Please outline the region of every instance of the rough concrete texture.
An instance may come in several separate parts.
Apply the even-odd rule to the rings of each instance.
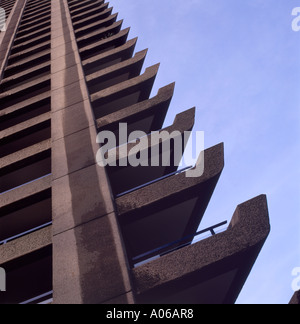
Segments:
[[[152,88],[154,82],[159,68],[159,63],[146,69],[144,74],[120,83],[95,93],[91,95],[92,105],[94,109],[95,116],[97,119],[111,113],[115,112],[149,98]]]
[[[99,40],[94,42],[93,44],[89,45],[82,46],[80,50],[79,51],[83,60],[99,49],[99,53],[103,52],[103,48],[109,48],[109,49],[117,47],[118,45],[122,45],[126,42],[129,32],[130,28],[126,28],[115,35],[111,37],[105,38]]]
[[[95,126],[93,125],[88,128],[64,137],[52,143],[52,171],[53,179],[56,179],[85,168],[97,163],[96,162],[96,155],[99,148],[96,143],[96,133]]]
[[[116,85],[98,92],[90,96],[93,103],[104,98],[111,97],[115,96],[117,93],[128,92],[133,88],[144,85],[145,82],[150,83],[151,87],[148,91],[149,92],[151,91],[152,85],[154,81],[159,68],[159,64],[156,64],[156,65],[149,67],[146,69],[144,74],[140,75],[135,78],[129,80]]]
[[[7,168],[12,166],[12,165],[16,164],[21,161],[23,161],[36,155],[46,151],[50,149],[51,147],[51,140],[49,139],[26,148],[4,157],[0,159],[0,167],[2,170],[7,167]]]
[[[42,101],[50,97],[50,92],[46,92],[41,95],[36,96],[19,103],[16,104],[1,110],[0,113],[0,117],[4,117],[7,119],[11,116],[13,116],[19,114],[23,114],[29,111],[31,106],[36,105],[37,105]]]
[[[19,238],[12,241],[4,245],[0,245],[0,265],[24,256],[33,252],[39,250],[52,244],[52,226],[47,227]]]
[[[110,193],[107,189],[107,184],[103,172],[105,170],[94,165],[91,166],[83,169],[66,176],[53,181],[52,185],[53,191],[53,231],[55,235],[60,233],[96,218],[98,218],[112,212],[114,209],[110,194]]]
[[[18,124],[6,129],[2,131],[0,131],[0,141],[5,141],[9,140],[9,137],[15,137],[15,135],[22,132],[24,134],[27,129],[33,128],[33,127],[50,120],[50,112],[43,114],[31,119],[27,120],[22,123],[18,123]]]
[[[152,131],[160,130],[162,126],[169,107],[170,102],[174,92],[174,88],[175,84],[173,83],[165,87],[160,88],[156,96],[150,99],[140,102],[136,104],[107,115],[97,120],[97,125],[98,129],[111,129],[117,132],[119,127],[119,123],[128,123],[129,128],[128,129],[130,133],[132,129],[133,130],[139,130],[144,131],[147,135]],[[146,118],[147,123],[142,123]],[[148,122],[149,118],[151,122]]]
[[[88,94],[85,88],[83,87],[82,82],[78,81],[77,81],[65,87],[57,89],[52,91],[52,112],[57,111],[61,109],[64,109],[68,107],[84,101],[88,99]]]
[[[135,39],[130,40],[124,44],[118,47],[99,54],[87,59],[83,60],[83,67],[86,72],[95,70],[99,68],[104,68],[113,65],[114,63],[121,62],[132,57],[137,40],[137,38],[133,38]]]
[[[24,10],[24,7],[26,3],[26,0],[20,0],[18,1],[17,1],[15,6],[13,10],[8,18],[6,22],[7,28],[5,32],[1,32],[0,35],[0,49],[1,47],[0,54],[0,77],[3,73],[3,69],[4,70],[7,58],[9,54],[10,49],[13,43],[13,36],[15,33],[19,23],[21,14]]]
[[[7,21],[8,30],[0,35],[0,65],[1,93],[0,97],[1,145],[1,158],[0,162],[1,188],[2,193],[0,197],[1,223],[0,232],[1,240],[17,235],[48,222],[51,220],[51,205],[50,201],[51,185],[51,176],[50,153],[51,149],[50,132],[50,115],[46,100],[49,101],[50,74],[50,30],[44,25],[39,25],[40,17],[44,22],[51,5],[51,0],[46,4],[36,1],[28,1],[18,0]],[[51,248],[52,231],[51,226],[15,239],[4,245],[0,245],[0,263],[6,266],[20,263],[16,270],[23,274],[18,276],[18,280],[27,277],[22,272],[23,268],[27,266],[26,262],[30,259],[29,255],[38,254],[40,250]],[[19,295],[23,293],[22,288],[16,285],[9,294],[12,301],[17,300]],[[1,1],[0,7],[8,2]],[[43,206],[47,208],[41,213]],[[40,270],[37,265],[36,272]]]
[[[32,68],[28,68],[27,70],[14,73],[14,75],[6,77],[6,78],[1,81],[1,87],[4,91],[11,88],[15,86],[15,84],[20,83],[24,81],[24,79],[29,79],[34,77],[38,74],[42,74],[47,72],[50,71],[50,63],[48,62],[41,62],[41,63],[34,66]]]
[[[173,138],[183,137],[185,131],[191,131],[194,125],[195,117],[195,108],[191,108],[193,109],[188,110],[176,115],[175,119],[172,125],[161,130],[157,133],[166,132],[169,134],[176,132],[176,136]],[[141,152],[145,150],[149,150],[154,143],[151,142],[151,133],[147,137],[147,141],[145,138],[142,142],[138,141],[135,143],[127,143],[127,151],[125,152],[117,150],[116,159],[118,160],[130,156],[130,154],[135,155],[134,147],[138,146],[138,150]],[[171,140],[168,137],[166,140],[167,141]],[[164,138],[161,142],[163,145]],[[177,163],[177,166],[175,170],[179,167]],[[143,182],[147,184],[147,181]],[[176,161],[178,163],[181,161]],[[188,143],[183,143],[186,144]],[[118,166],[118,161],[117,164]]]
[[[110,67],[105,68],[101,70],[88,75],[86,79],[87,79],[87,83],[90,93],[96,92],[112,86],[119,83],[126,81],[139,75],[140,73],[146,56],[147,50],[139,52],[132,58],[125,61],[126,62],[117,63]]]
[[[57,235],[53,237],[54,260],[54,300],[56,304],[63,304],[67,303],[78,304],[99,304],[117,297],[131,291],[125,258],[120,252],[122,248],[118,232],[118,227],[115,221],[115,215],[112,213]]]
[[[52,182],[51,175],[47,176],[30,183],[23,186],[10,191],[6,193],[1,194],[0,199],[0,208],[3,208],[36,194],[51,188],[51,180]]]
[[[22,96],[25,96],[29,94],[27,93],[38,86],[36,85],[39,85],[46,81],[50,81],[50,77],[48,76],[43,76],[34,80],[18,86],[14,87],[14,89],[8,91],[0,94],[0,102],[4,101],[5,98],[5,102],[9,100],[13,100],[12,97],[18,97],[22,98]]]
[[[92,25],[91,20],[94,24],[95,20],[97,21],[100,21],[108,17],[112,14],[112,7],[108,8],[107,9],[108,3],[104,4],[106,5],[102,5],[102,8],[103,10],[99,12],[96,10],[91,11],[91,15],[90,15],[87,17],[81,18],[81,16],[77,16],[78,18],[77,20],[73,25],[77,32],[77,29],[88,25],[90,27],[91,23]]]
[[[70,3],[70,12],[72,13],[72,17],[77,17],[81,15],[82,15],[82,10],[84,10],[85,14],[89,14],[93,13],[97,10],[102,10],[108,7],[108,3],[104,4],[104,0],[97,0],[95,1],[89,2],[85,4],[81,5],[74,4]]]
[[[83,36],[88,35],[86,34],[92,35],[92,33],[96,31],[101,32],[103,28],[104,28],[111,25],[111,24],[115,23],[118,15],[117,13],[113,14],[112,14],[107,17],[99,17],[99,19],[95,22],[93,22],[85,23],[84,26],[77,26],[76,31],[76,35],[77,39],[78,39]]]
[[[225,297],[224,303],[234,302],[246,279],[258,254],[264,243],[269,233],[270,229],[266,197],[262,195],[253,199],[238,206],[234,214],[228,230],[192,245],[166,255],[158,259],[132,270],[132,274],[134,278],[134,287],[138,295],[148,295],[146,299],[149,302],[154,301],[152,298],[165,295],[166,292],[178,292],[177,288],[172,287],[173,284],[179,289],[183,290],[187,288],[189,284],[185,280],[195,276],[199,283],[223,272],[238,269],[238,272],[232,284],[232,288]],[[219,294],[217,289],[214,294]],[[201,290],[197,293],[201,296]]]
[[[52,128],[52,133],[51,138],[53,142],[74,134],[83,130],[88,129],[95,124],[95,123],[89,101],[87,99],[86,101],[82,101],[72,106],[69,106],[68,109],[62,109],[52,113],[52,123],[57,126]]]
[[[79,70],[77,66],[78,65],[74,65],[65,69],[52,74],[51,79],[52,85],[51,87],[52,91],[64,87],[66,87],[78,81],[82,80],[84,77],[83,73],[80,68]]]
[[[193,108],[177,115],[172,126],[167,127],[159,132],[161,134],[170,134],[173,140],[168,136],[157,142],[153,139],[153,133],[147,136],[143,136],[141,140],[137,139],[133,142],[127,144],[127,149],[123,147],[117,149],[114,155],[115,149],[107,152],[108,156],[113,155],[116,159],[116,166],[108,167],[107,168],[113,193],[116,195],[162,177],[176,171],[177,170],[189,137],[187,132],[191,131],[194,125],[195,109]],[[140,155],[140,161],[144,166],[133,167],[130,163],[127,167],[120,166],[120,161],[135,158],[138,151]],[[156,167],[150,165],[152,157],[147,153],[156,149],[159,162]],[[164,157],[164,164],[160,163]],[[119,145],[125,143],[118,143]]]
[[[123,215],[133,210],[137,210],[148,206],[159,201],[163,201],[166,197],[177,194],[182,195],[185,190],[189,190],[194,187],[220,174],[224,166],[224,149],[223,144],[220,144],[204,151],[204,173],[201,177],[189,178],[186,177],[185,173],[180,174],[160,181],[138,190],[118,198],[116,200],[119,216]]]
[[[124,252],[114,211],[114,207],[105,169],[97,167],[95,159],[98,147],[96,145],[96,129],[78,49],[67,1],[54,2],[52,6],[52,30],[56,32],[52,35],[51,44],[52,50],[55,54],[51,59],[59,65],[52,67],[51,109],[52,113],[52,166],[53,180],[52,184],[53,248],[53,274],[54,304],[88,304],[97,304],[126,294],[131,291],[129,277]],[[89,42],[89,35],[81,36],[81,42]],[[77,9],[72,8],[72,13],[77,18]]]
[[[114,23],[108,27],[104,28],[103,27],[100,31],[98,30],[92,32],[87,35],[83,36],[77,38],[77,42],[79,46],[91,44],[95,40],[102,39],[100,38],[106,37],[107,34],[113,34],[118,33],[121,29],[122,23],[123,25],[123,20],[121,20]]]

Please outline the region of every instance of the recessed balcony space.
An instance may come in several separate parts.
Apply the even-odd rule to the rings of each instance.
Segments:
[[[31,0],[31,1],[27,3],[26,8],[28,10],[30,10],[37,7],[38,6],[40,6],[42,4],[48,3],[52,0],[37,0],[35,1]]]
[[[13,89],[17,86],[20,86],[26,83],[34,81],[36,79],[50,74],[50,67],[51,67],[49,62],[44,62],[44,63],[34,66],[33,67],[19,73],[17,73],[12,76],[2,79],[2,81],[0,85],[0,91],[3,92]]]
[[[118,14],[113,14],[104,19],[96,21],[97,22],[87,23],[86,24],[84,27],[78,28],[75,31],[75,35],[77,38],[82,37],[86,35],[88,35],[97,31],[100,32],[101,32],[101,30],[110,26],[114,23],[115,23],[117,18]]]
[[[128,28],[127,28],[114,35],[105,37],[104,38],[94,42],[94,43],[86,46],[82,46],[79,50],[81,58],[83,61],[98,55],[100,55],[111,50],[113,50],[125,44],[128,37],[128,34],[130,29]]]
[[[227,229],[215,235],[173,251],[142,264],[132,270],[132,276],[135,287],[137,303],[146,304],[150,303],[163,304],[234,304],[244,285],[270,231],[270,226],[266,198],[264,194],[238,206]]]
[[[31,19],[24,21],[22,20],[20,25],[18,29],[18,32],[24,32],[24,34],[28,30],[32,28],[36,28],[42,24],[47,23],[49,23],[51,18],[51,14],[49,11],[46,16],[38,17],[40,18],[35,18],[34,21]]]
[[[50,12],[43,13],[33,18],[26,19],[22,19],[21,23],[19,27],[18,31],[23,31],[26,29],[36,26],[36,25],[37,24],[39,24],[43,22],[49,22],[51,19],[51,12],[49,11]],[[36,22],[37,23],[35,24],[34,22]]]
[[[44,248],[1,265],[6,269],[6,285],[7,291],[0,295],[0,304],[28,304],[33,303],[35,304],[47,301],[52,298],[52,246],[48,246]]]
[[[17,125],[44,114],[49,113],[51,109],[50,102],[50,92],[46,92],[42,94],[31,98],[25,101],[9,107],[2,110],[0,110],[0,131],[2,131]]]
[[[135,139],[130,143],[123,144],[121,147],[115,148],[107,152],[108,157],[112,155],[116,161],[114,161],[112,166],[108,165],[107,170],[113,193],[116,197],[134,189],[156,180],[160,179],[177,171],[185,149],[189,136],[189,132],[193,129],[195,114],[195,109],[192,109],[177,115],[173,125],[155,133],[152,133],[139,139]]]
[[[21,30],[19,29],[16,35],[16,38],[20,38],[25,36],[26,37],[28,33],[32,33],[48,27],[51,26],[51,21],[43,21],[45,22],[38,23],[38,24],[31,27],[27,29],[23,30]]]
[[[47,17],[51,12],[50,7],[49,5],[49,10],[45,10],[37,8],[34,11],[27,14],[26,15],[26,11],[24,15],[23,14],[22,22],[26,23],[27,22],[31,20],[31,21],[37,19],[41,19],[39,18]]]
[[[137,77],[121,83],[98,92],[91,95],[92,106],[93,106],[95,117],[97,119],[105,116],[112,113],[133,105],[137,103],[145,100],[149,98],[156,75],[158,71],[159,65],[155,65],[146,69],[145,73]]]
[[[15,1],[16,0],[3,0],[1,5],[4,7],[7,6],[5,7],[9,6],[10,7],[14,5]]]
[[[103,5],[104,1],[105,0],[86,0],[84,1],[80,0],[74,1],[68,0],[68,4],[71,11],[73,11],[82,8],[84,6],[94,4],[98,4],[99,6]]]
[[[120,20],[120,21],[114,23],[107,27],[104,27],[98,30],[91,32],[87,35],[83,36],[77,38],[77,43],[79,48],[93,44],[97,41],[105,39],[113,36],[118,33],[121,29],[122,24],[124,20]]]
[[[6,68],[4,74],[4,78],[12,77],[16,74],[23,72],[33,67],[50,61],[50,43],[46,42],[48,43],[43,44],[37,48],[35,53],[30,53],[30,55],[28,56],[20,56],[16,54],[9,64]]]
[[[42,8],[42,6],[37,7],[30,11],[25,10],[24,14],[22,18],[22,21],[26,22],[30,20],[34,20],[35,18],[40,19],[38,18],[48,15],[50,12],[51,14],[51,4],[47,4],[46,7],[47,8]]]
[[[18,124],[10,128],[5,129],[4,131],[0,131],[0,158],[12,154],[25,148],[51,138],[51,119],[50,112],[45,114],[38,116],[34,118]]]
[[[26,15],[29,14],[36,12],[38,10],[42,9],[46,10],[46,9],[50,8],[51,4],[51,1],[47,0],[48,1],[41,1],[37,4],[29,5],[26,6],[25,11]]]
[[[17,187],[23,185],[41,177],[45,176],[51,173],[51,146],[50,139],[26,148],[1,158],[0,161],[1,170],[0,171],[0,192],[5,192]]]
[[[52,221],[51,185],[51,175],[46,176],[13,189],[8,192],[0,194],[0,243],[5,244],[25,235],[24,233],[43,227]]]
[[[16,87],[14,89],[4,92],[0,94],[0,104],[2,109],[3,109],[21,102],[45,92],[50,91],[50,77],[48,74],[45,76],[43,76],[36,79],[35,80]]]
[[[38,43],[34,46],[22,51],[18,51],[14,54],[11,54],[8,60],[8,66],[18,64],[19,66],[23,64],[24,62],[28,62],[35,63],[37,58],[41,57],[44,53],[46,50],[49,54],[50,52],[50,48],[51,46],[50,39],[48,36],[48,39],[42,43]],[[17,72],[21,72],[18,70],[14,71]],[[41,63],[41,60],[37,62]]]
[[[108,18],[112,13],[112,8],[109,8],[97,13],[92,13],[90,16],[77,21],[77,22],[73,24],[74,30],[77,31],[77,30],[86,26],[93,23],[99,22],[100,20]]]
[[[32,51],[30,52],[34,53],[33,49],[35,49],[36,51],[37,46],[46,42],[50,42],[51,38],[51,36],[50,32],[46,33],[40,33],[36,36],[25,42],[18,43],[12,47],[11,51],[11,55],[17,54],[17,53],[25,55],[26,51],[27,49],[27,51],[32,49]]]
[[[12,1],[1,1],[1,7],[4,9],[6,14],[6,18],[8,18],[15,4],[15,0],[10,0]],[[1,34],[1,30],[0,32]]]
[[[29,42],[41,36],[42,35],[49,34],[51,31],[51,27],[49,23],[44,27],[43,28],[39,28],[39,30],[32,31],[28,31],[25,35],[19,36],[21,35],[17,35],[14,41],[14,46],[23,44],[24,43]]]
[[[87,10],[83,10],[83,11],[76,14],[72,13],[71,12],[71,17],[74,24],[92,16],[94,14],[100,14],[104,12],[108,7],[108,3],[107,3],[100,5],[95,8],[94,8]]]
[[[139,257],[139,263],[157,255],[156,249],[166,245],[165,251],[169,250],[168,243],[178,241],[178,246],[186,243],[183,239],[196,233],[224,166],[224,158],[223,143],[201,152],[198,162],[194,168],[162,179],[150,184],[127,193],[116,198],[116,204],[118,212],[118,218],[123,236],[129,260],[132,268],[136,262],[135,258],[144,254],[144,259]],[[148,251],[155,251],[150,255]],[[185,241],[189,242],[190,238]],[[164,252],[163,248],[160,253]]]
[[[133,258],[134,268],[137,268],[145,264],[147,264],[162,257],[191,245],[199,242],[210,237],[218,234],[224,232],[227,228],[227,221],[223,221],[223,222],[216,224],[204,229],[198,230],[197,232],[175,241],[166,244],[153,250],[147,252],[137,256]]]
[[[131,58],[133,55],[136,44],[137,38],[136,38],[127,42],[123,45],[111,50],[101,54],[97,54],[91,58],[87,59],[82,62],[84,71],[87,76],[93,73],[109,67],[122,62]]]
[[[159,89],[156,96],[150,99],[138,103],[98,119],[97,120],[97,128],[99,131],[110,131],[115,134],[117,142],[116,146],[120,146],[121,142],[119,141],[120,123],[126,123],[127,125],[128,134],[129,134],[137,130],[144,132],[145,134],[149,134],[153,131],[157,131],[161,129],[163,125],[174,91],[175,84],[174,83]]]
[[[128,80],[138,76],[140,73],[148,50],[145,50],[140,52],[136,53],[134,57],[120,63],[114,65],[105,69],[102,69],[87,76],[86,78],[87,84],[90,94],[92,94]]]
[[[70,8],[71,15],[72,17],[76,17],[84,12],[100,9],[100,10],[104,10],[105,8],[105,6],[103,6],[103,2],[104,1],[100,0],[95,2],[95,1],[87,3],[85,2],[81,2],[83,3],[79,6]],[[108,6],[108,3],[105,5]]]

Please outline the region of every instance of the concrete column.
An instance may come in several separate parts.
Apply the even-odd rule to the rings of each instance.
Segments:
[[[96,128],[85,79],[69,12],[68,3],[64,1],[52,1],[51,37],[51,110],[52,132],[52,190],[53,222],[53,287],[55,304],[95,304],[111,302],[133,303],[128,267],[118,224],[113,200],[105,169],[100,167],[96,163],[96,153],[98,149],[96,142]]]

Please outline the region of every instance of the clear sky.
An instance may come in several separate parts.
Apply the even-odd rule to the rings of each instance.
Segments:
[[[113,0],[109,2],[114,8],[114,12],[119,12],[119,19],[124,19],[123,28],[131,26],[130,38],[139,37],[137,50],[149,48],[145,67],[160,62],[161,66],[153,91],[154,96],[159,88],[176,80],[176,88],[165,125],[171,125],[175,115],[181,111],[197,106],[196,130],[205,131],[205,146],[209,147],[220,142],[225,142],[225,167],[202,224],[202,228],[230,219],[237,205],[260,194],[267,194],[272,231],[239,298],[237,303],[288,303],[293,294],[291,286],[293,268],[300,267],[300,202],[299,198],[300,190],[299,178],[300,172],[300,32],[292,31],[292,9],[300,6],[298,0],[119,0]]]

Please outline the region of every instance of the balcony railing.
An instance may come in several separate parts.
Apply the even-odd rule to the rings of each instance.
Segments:
[[[2,241],[0,241],[0,245],[3,245],[8,243],[9,242],[21,237],[29,234],[39,230],[48,226],[52,225],[52,221],[47,223],[46,223],[37,227],[33,228],[29,230],[16,235],[8,238]]]
[[[156,179],[152,181],[148,182],[137,187],[136,187],[124,192],[117,195],[116,194],[116,198],[118,198],[130,193],[148,186],[152,184],[160,181],[167,178],[172,176],[177,175],[186,171],[189,169],[193,168],[193,166],[189,166],[179,170],[175,171],[164,176]]]
[[[195,234],[187,236],[183,238],[167,244],[132,258],[135,267],[136,267],[147,262],[152,260],[152,259],[160,257],[187,246],[191,244],[193,244],[192,243],[196,237],[209,231],[211,235],[215,235],[217,234],[215,230],[215,229],[225,225],[227,224],[227,221],[224,221],[220,223],[202,230],[195,233]]]
[[[37,304],[50,304],[53,300],[52,295],[53,297],[53,291],[49,291],[49,292],[42,294],[38,296],[32,298],[23,302],[19,303],[20,305]]]

